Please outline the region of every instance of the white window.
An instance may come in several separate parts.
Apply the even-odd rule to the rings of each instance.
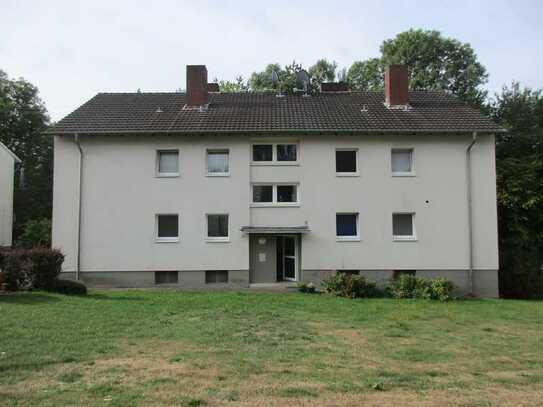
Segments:
[[[354,176],[358,175],[358,149],[336,149],[336,175],[341,176]]]
[[[207,150],[207,174],[210,176],[225,176],[229,175],[229,150]]]
[[[396,176],[408,175],[415,175],[414,169],[413,156],[413,149],[392,149],[391,154],[391,166],[392,174]]]
[[[156,217],[156,242],[175,242],[179,241],[179,222],[177,214],[157,214]]]
[[[179,175],[179,150],[158,150],[157,153],[157,160],[156,171],[158,176],[163,177],[174,177]]]
[[[263,164],[288,165],[297,164],[298,160],[298,146],[294,143],[254,143],[252,146],[252,164]]]
[[[336,213],[336,240],[341,241],[355,241],[360,240],[358,222],[359,217],[358,213]]]
[[[220,242],[225,242],[229,241],[229,214],[207,214],[207,240],[213,242],[215,241]]]
[[[393,213],[393,239],[399,241],[412,240],[416,240],[415,225],[414,219],[416,215],[413,213]]]
[[[272,205],[283,206],[299,206],[299,189],[297,184],[252,184],[253,206],[268,206]]]

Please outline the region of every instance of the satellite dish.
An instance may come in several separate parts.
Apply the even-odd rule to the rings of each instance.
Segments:
[[[296,77],[297,81],[303,85],[303,89],[305,93],[307,93],[309,88],[310,79],[310,75],[306,71],[302,69],[296,73]]]
[[[273,69],[271,76],[271,81],[274,87],[276,87],[278,85],[279,81],[279,77],[278,73],[274,70]]]

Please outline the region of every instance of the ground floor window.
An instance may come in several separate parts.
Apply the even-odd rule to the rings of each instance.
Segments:
[[[155,284],[174,284],[178,283],[178,272],[176,271],[156,271],[155,274]]]
[[[217,283],[227,283],[228,281],[228,271],[226,270],[208,270],[204,273],[206,273],[205,278],[206,284]]]
[[[229,241],[229,218],[228,214],[207,214],[207,240],[212,241]]]
[[[156,240],[159,242],[175,242],[179,240],[179,222],[177,214],[157,214],[156,217]]]
[[[337,213],[336,216],[336,234],[337,240],[359,240],[358,225],[358,213]]]
[[[392,221],[393,221],[393,240],[416,240],[414,219],[415,215],[414,213],[394,213]]]

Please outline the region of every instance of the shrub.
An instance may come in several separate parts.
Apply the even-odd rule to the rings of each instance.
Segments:
[[[68,295],[87,295],[87,290],[86,286],[82,283],[77,281],[66,280],[60,279],[56,279],[48,286],[47,291],[50,291]]]
[[[46,289],[50,286],[60,273],[62,264],[64,260],[64,255],[59,251],[41,247],[30,249],[16,249],[5,252],[3,256],[3,264],[2,264],[6,288],[13,291],[33,288],[40,289]]]
[[[17,243],[17,245],[24,248],[41,247],[50,247],[51,243],[51,219],[42,218],[44,219],[30,220],[24,224],[22,233]]]
[[[440,278],[433,280],[418,277],[411,275],[402,275],[391,282],[387,288],[388,293],[394,298],[402,299],[403,298],[410,298],[433,299],[443,301],[447,301],[453,299],[452,292],[454,289],[454,284],[450,281],[444,278]]]
[[[305,293],[315,293],[316,291],[316,286],[311,282],[308,283],[300,282],[297,286],[300,292]]]
[[[343,273],[336,273],[323,280],[322,284],[326,292],[337,296],[351,298],[365,298],[376,297],[381,295],[380,291],[376,288],[376,283],[371,281],[366,280],[363,276],[352,275]]]

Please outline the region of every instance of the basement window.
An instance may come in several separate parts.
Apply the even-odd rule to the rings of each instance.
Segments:
[[[412,241],[416,240],[414,219],[415,213],[394,213],[393,216],[393,239],[397,241]]]
[[[349,176],[358,175],[357,161],[357,157],[358,153],[357,149],[336,149],[336,175],[341,176]]]
[[[402,276],[403,275],[415,276],[416,274],[416,270],[394,270],[393,273],[393,279],[395,280]]]
[[[228,271],[226,270],[208,270],[206,271],[205,280],[206,284],[223,283],[227,283],[228,281]]]
[[[343,274],[352,276],[356,276],[360,275],[360,270],[337,270],[336,272],[339,274]]]
[[[155,274],[155,284],[177,284],[178,282],[178,272],[176,271],[156,271]]]
[[[179,241],[179,231],[178,214],[157,214],[156,217],[156,242],[175,242]]]

